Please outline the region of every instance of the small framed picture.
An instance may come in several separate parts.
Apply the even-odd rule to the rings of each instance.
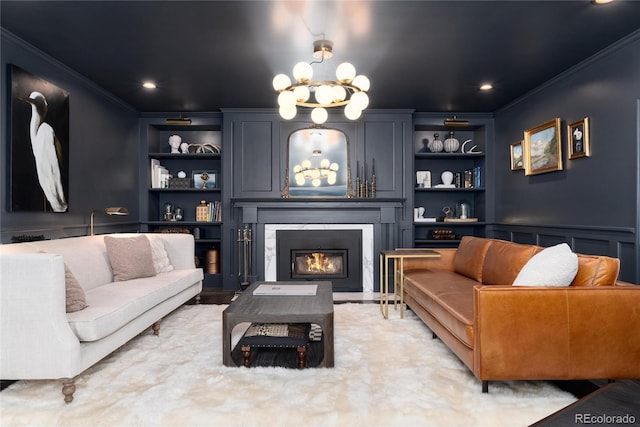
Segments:
[[[583,157],[589,157],[591,154],[590,150],[589,131],[589,120],[587,116],[581,120],[568,124],[568,128],[567,141],[568,145],[569,159],[575,159]]]
[[[524,170],[523,144],[523,140],[510,144],[510,148],[511,170],[515,171],[518,170]]]
[[[525,175],[532,175],[555,171],[562,170],[562,156],[561,145],[560,118],[556,118],[530,129],[524,131],[524,151]]]
[[[192,173],[194,188],[199,189],[213,189],[217,188],[217,171],[195,170]]]
[[[431,188],[431,172],[429,171],[416,171],[416,187],[421,188]]]

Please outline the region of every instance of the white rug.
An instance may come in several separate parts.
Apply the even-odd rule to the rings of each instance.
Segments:
[[[383,320],[377,304],[340,304],[335,306],[335,368],[298,370],[279,368],[229,368],[222,365],[221,338],[221,312],[227,306],[207,305],[182,307],[164,320],[159,337],[146,332],[78,378],[74,402],[64,405],[60,381],[19,381],[0,393],[0,425],[5,426],[275,426],[526,426],[575,401],[575,397],[544,382],[491,382],[489,395],[481,393],[481,385],[462,363],[437,339],[432,339],[430,330],[410,311],[401,319],[392,311],[390,320]]]

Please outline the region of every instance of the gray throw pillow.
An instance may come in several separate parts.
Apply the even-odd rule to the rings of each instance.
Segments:
[[[155,276],[155,271],[153,263],[152,252],[150,242],[146,236],[141,235],[133,237],[117,237],[105,236],[104,239],[108,257],[112,268],[114,281],[124,281],[139,278]]]
[[[87,307],[85,294],[83,289],[73,274],[65,263],[65,279],[66,301],[66,312],[69,313],[79,311]]]

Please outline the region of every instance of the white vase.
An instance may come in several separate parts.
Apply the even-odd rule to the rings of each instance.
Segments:
[[[442,151],[443,149],[443,144],[442,140],[439,139],[439,137],[438,133],[435,133],[432,141],[429,142],[427,146],[431,152],[437,153]]]
[[[451,131],[449,137],[444,142],[444,150],[449,153],[451,153],[457,151],[460,145],[458,139],[454,138],[454,133],[455,132]]]

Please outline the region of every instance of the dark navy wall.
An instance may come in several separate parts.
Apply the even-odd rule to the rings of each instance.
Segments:
[[[546,245],[561,241],[569,241],[577,252],[604,254],[620,257],[622,262],[621,279],[640,283],[638,260],[639,172],[639,155],[640,43],[640,31],[568,71],[510,105],[495,113],[496,138],[495,142],[496,237]],[[510,171],[509,144],[523,140],[523,131],[557,117],[562,119],[563,170],[539,175],[525,176],[523,171]],[[591,157],[567,160],[567,124],[589,116],[590,123]]]
[[[98,232],[137,230],[139,221],[138,204],[138,112],[107,93],[77,73],[2,29],[0,49],[2,53],[1,64],[0,129],[1,134],[0,155],[0,216],[1,241],[5,243],[10,241],[12,235],[44,235],[48,238],[54,238],[86,234],[92,209],[114,206],[126,206],[130,212],[129,217],[107,217],[101,214],[95,217]],[[10,212],[8,167],[9,127],[10,81],[9,64],[13,64],[70,92],[69,195],[69,210],[65,213]]]

